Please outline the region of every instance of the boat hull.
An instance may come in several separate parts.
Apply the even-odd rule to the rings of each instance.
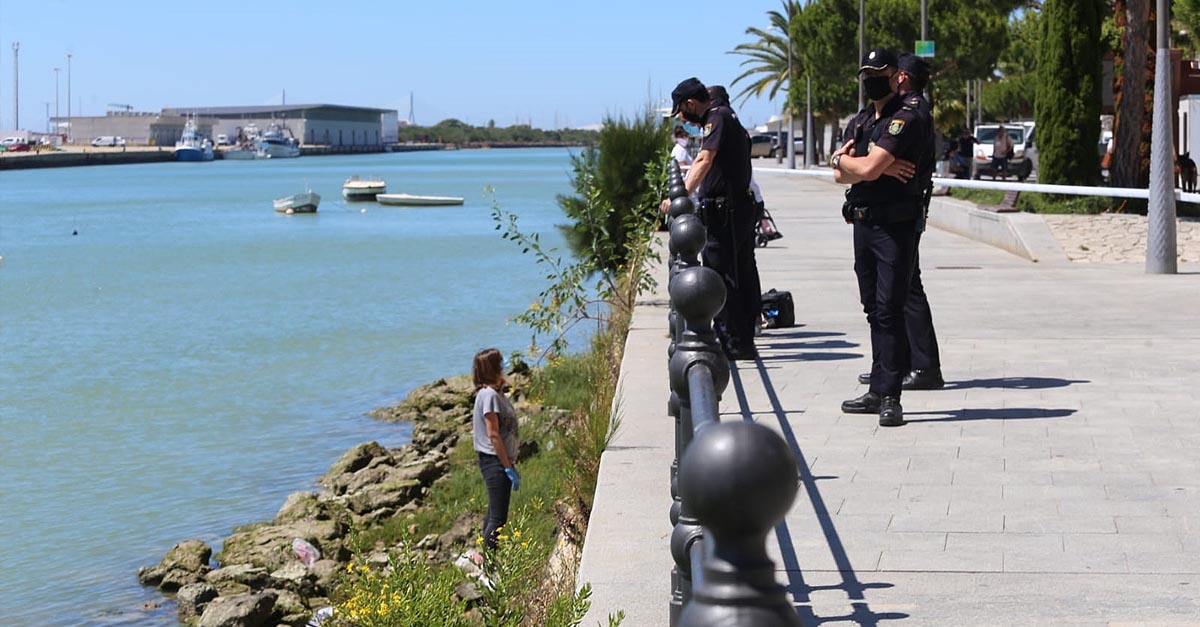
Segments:
[[[223,159],[236,160],[252,160],[257,157],[254,150],[237,149],[235,150],[228,150],[222,151],[222,155]]]
[[[316,213],[321,198],[319,194],[314,192],[307,192],[282,198],[275,199],[273,203],[275,211],[286,214],[303,213]]]
[[[343,185],[343,197],[347,200],[375,200],[379,194],[385,194],[387,190],[385,182],[381,181],[349,181]]]
[[[447,206],[464,205],[465,199],[461,197],[420,196],[405,194],[380,194],[375,198],[380,204],[400,206]]]
[[[174,154],[177,161],[193,162],[210,161],[214,159],[214,155],[211,149],[205,150],[205,149],[189,147],[179,147],[175,149]]]
[[[299,147],[284,144],[266,143],[264,142],[260,148],[258,156],[262,158],[295,158],[301,156],[301,152]]]

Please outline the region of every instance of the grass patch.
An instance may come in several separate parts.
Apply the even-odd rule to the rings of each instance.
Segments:
[[[950,196],[956,199],[963,200],[981,205],[993,205],[1001,202],[1005,192],[998,190],[983,189],[961,188],[950,188]]]

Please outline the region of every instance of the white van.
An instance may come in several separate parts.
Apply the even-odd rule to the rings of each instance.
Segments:
[[[91,141],[91,145],[95,147],[106,146],[122,146],[126,145],[126,140],[119,136],[99,136]]]

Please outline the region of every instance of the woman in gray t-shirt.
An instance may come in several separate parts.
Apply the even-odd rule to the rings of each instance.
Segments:
[[[488,509],[484,519],[483,537],[487,548],[496,548],[497,530],[506,523],[512,490],[520,490],[520,477],[515,467],[519,444],[518,423],[514,408],[502,391],[505,381],[501,354],[497,349],[491,348],[478,352],[473,360],[472,377],[476,391],[473,418],[473,440],[480,469],[488,493]]]

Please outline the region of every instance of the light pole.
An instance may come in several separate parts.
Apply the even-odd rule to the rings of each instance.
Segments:
[[[69,52],[67,56],[68,92],[68,107],[67,116],[68,120],[67,127],[67,140],[69,143],[72,139],[71,132],[72,127],[71,112],[71,60],[72,56]]]
[[[865,53],[865,0],[860,0],[859,7],[859,36],[858,40],[859,46],[859,59],[861,60]],[[865,105],[864,96],[864,90],[861,79],[858,86],[858,106],[859,110],[863,109]]]
[[[55,74],[55,118],[59,118],[59,82],[60,68],[56,67],[53,70]]]
[[[811,106],[811,75],[806,75],[806,123],[805,138],[804,161],[806,167],[810,167],[816,165],[818,161],[815,157],[815,144],[813,134],[813,122]]]
[[[1171,112],[1170,108],[1171,92],[1170,58],[1168,36],[1170,17],[1168,0],[1157,0],[1157,46],[1154,90],[1148,216],[1148,229],[1146,259],[1146,272],[1152,274],[1173,274],[1177,273],[1176,224],[1176,209],[1173,185],[1174,148],[1171,135]]]
[[[12,44],[13,53],[14,73],[14,130],[20,130],[19,117],[19,66],[18,62],[19,48],[19,41]]]
[[[787,50],[788,72],[787,90],[785,100],[786,116],[789,130],[787,150],[788,158],[788,169],[795,169],[795,156],[794,151],[795,147],[794,126],[791,103],[790,104],[791,89],[793,84],[792,61],[792,48],[790,36],[790,14],[789,16],[786,35]]]

